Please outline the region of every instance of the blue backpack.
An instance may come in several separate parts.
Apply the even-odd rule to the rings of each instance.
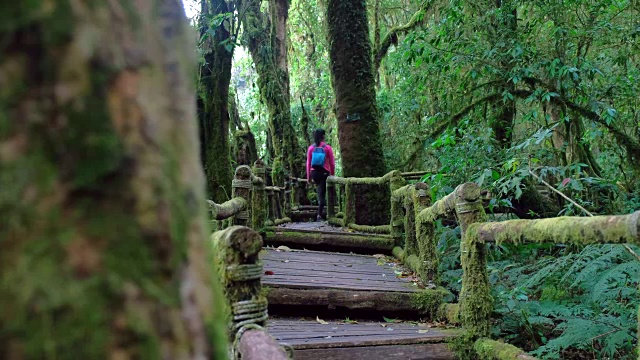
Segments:
[[[324,168],[324,166],[326,155],[325,149],[323,144],[321,147],[316,147],[314,144],[314,148],[312,152],[311,163],[311,167],[315,169],[318,168]]]

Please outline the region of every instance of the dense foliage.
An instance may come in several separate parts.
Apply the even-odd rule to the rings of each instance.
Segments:
[[[498,218],[586,215],[577,205],[594,214],[624,214],[640,208],[640,23],[640,2],[628,0],[547,0],[449,1],[367,0],[377,80],[377,97],[386,163],[399,170],[431,170],[425,178],[436,200],[464,181],[474,181],[489,191]],[[637,320],[639,260],[630,253],[639,249],[613,245],[581,248],[531,245],[514,247],[491,247],[490,273],[495,307],[495,334],[544,358],[632,358]],[[328,139],[339,154],[323,0],[292,0],[289,10],[289,70],[291,101],[291,120],[300,144],[310,143],[310,130],[319,126],[328,129]],[[242,119],[256,135],[261,155],[268,158],[266,134],[268,111],[258,89],[256,69],[246,51],[236,51],[232,83]],[[459,229],[440,228],[441,271],[449,289],[459,292]],[[552,187],[576,202],[569,202],[555,193]]]

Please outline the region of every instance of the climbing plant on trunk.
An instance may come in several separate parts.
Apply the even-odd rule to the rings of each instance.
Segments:
[[[204,61],[200,66],[200,74],[199,78],[200,96],[199,102],[200,106],[199,116],[202,158],[206,176],[209,197],[216,202],[221,203],[229,199],[231,192],[232,170],[229,139],[229,108],[228,103],[235,32],[234,26],[233,3],[229,4],[224,0],[201,0],[201,14],[200,18],[201,48],[204,54]]]
[[[179,0],[120,2],[116,1],[92,2],[53,0],[45,2],[12,3],[0,13],[0,37],[3,43],[0,71],[0,207],[3,215],[0,232],[0,358],[115,359],[147,358],[184,359],[224,358],[227,352],[220,288],[213,280],[207,237],[203,173],[199,163],[193,79],[195,73],[194,40]]]
[[[376,101],[375,86],[372,64],[372,51],[369,36],[369,30],[367,18],[366,1],[360,0],[327,0],[326,12],[327,26],[330,45],[330,66],[335,96],[335,110],[338,123],[338,133],[342,158],[342,166],[344,177],[357,177],[380,176],[385,173],[386,168],[384,162]]]
[[[247,0],[243,21],[247,44],[258,73],[258,85],[262,99],[268,108],[270,135],[275,157],[273,166],[276,173],[280,173],[285,168],[297,177],[302,175],[304,161],[301,157],[304,152],[299,146],[291,120],[289,84],[287,49],[287,36],[288,0],[269,0],[269,14],[263,13],[260,8],[261,0]]]

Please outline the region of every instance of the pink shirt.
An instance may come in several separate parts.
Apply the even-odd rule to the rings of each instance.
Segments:
[[[326,155],[325,158],[324,167],[332,176],[335,175],[335,165],[334,154],[332,149],[330,145],[329,145],[324,142],[322,142],[320,146],[324,146],[325,151]],[[308,149],[307,153],[306,172],[308,181],[310,178],[311,164],[311,160],[313,149],[315,148],[315,144],[312,144]]]

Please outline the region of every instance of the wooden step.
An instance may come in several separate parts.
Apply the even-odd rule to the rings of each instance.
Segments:
[[[284,245],[295,248],[304,248],[316,250],[330,250],[347,252],[352,251],[358,252],[373,253],[379,252],[387,254],[390,254],[394,246],[394,239],[388,235],[371,234],[351,231],[341,228],[331,226],[324,222],[305,222],[301,223],[291,223],[269,228],[264,239],[266,245]]]
[[[416,312],[414,294],[419,290],[416,283],[407,278],[398,277],[395,271],[399,271],[398,265],[373,256],[321,252],[301,250],[281,251],[267,249],[261,253],[265,274],[262,279],[263,286],[269,287],[268,298],[270,305],[322,306],[331,309],[341,307],[349,309],[406,312]]]
[[[410,323],[391,323],[370,321],[353,323],[349,322],[328,320],[326,324],[322,324],[317,320],[273,319],[269,321],[268,331],[278,342],[292,346],[294,350],[294,359],[347,359],[351,360],[362,359],[372,360],[385,359],[454,359],[453,354],[449,351],[445,342],[458,335],[458,331],[433,328]]]
[[[457,359],[445,343],[434,343],[431,344],[393,345],[382,346],[356,347],[316,349],[298,350],[294,352],[294,360],[385,360],[389,359],[406,360],[452,360]]]

